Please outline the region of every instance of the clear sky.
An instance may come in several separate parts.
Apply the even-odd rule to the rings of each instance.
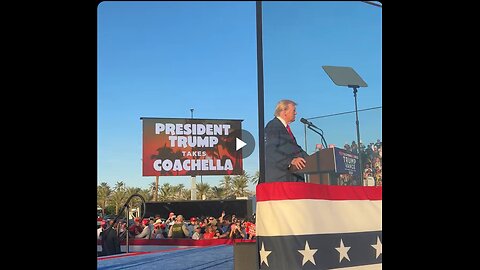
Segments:
[[[97,183],[106,182],[113,186],[118,181],[124,181],[129,186],[146,188],[155,178],[142,176],[142,117],[191,118],[190,108],[194,108],[194,118],[223,119],[243,119],[242,128],[249,131],[258,140],[257,60],[255,2],[103,2],[98,6],[97,43],[97,98],[98,132]],[[299,144],[305,146],[304,125],[298,120],[302,117],[311,118],[355,110],[353,92],[350,88],[336,86],[322,69],[323,65],[352,67],[369,85],[365,88],[359,88],[357,97],[358,109],[363,109],[382,106],[382,9],[362,2],[263,2],[263,26],[265,97],[265,124],[272,118],[276,103],[281,99],[291,99],[297,102],[297,120],[291,126]],[[323,129],[327,143],[342,147],[356,139],[355,113],[338,116],[310,119],[314,124]],[[367,143],[381,139],[382,109],[359,112],[361,141]],[[252,176],[258,169],[258,146],[252,155],[244,160],[244,169]],[[190,189],[190,177],[170,177],[160,177],[160,184],[167,182],[173,185],[181,183]],[[319,136],[307,129],[307,152],[312,153],[316,143],[320,143]],[[203,176],[203,181],[213,186],[218,185],[222,176]]]

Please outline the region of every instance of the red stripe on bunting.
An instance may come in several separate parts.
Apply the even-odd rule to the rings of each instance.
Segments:
[[[347,200],[382,200],[382,186],[375,187],[367,186],[349,186],[327,185],[309,183],[295,182],[271,182],[258,184],[256,188],[256,198],[257,202],[275,200],[291,200],[302,199]]]

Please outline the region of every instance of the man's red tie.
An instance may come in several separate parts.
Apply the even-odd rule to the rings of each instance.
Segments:
[[[287,123],[286,128],[287,130],[292,139],[295,140],[295,139],[291,130],[288,124]]]

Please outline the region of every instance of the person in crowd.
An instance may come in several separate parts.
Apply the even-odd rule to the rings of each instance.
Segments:
[[[363,179],[365,179],[370,176],[373,176],[373,172],[371,166],[371,164],[370,163],[366,163],[365,168],[363,174]]]
[[[169,238],[188,238],[189,234],[189,232],[184,222],[184,218],[182,215],[178,215],[174,224],[170,226],[169,232],[168,235]]]
[[[297,143],[289,124],[295,121],[296,113],[296,102],[289,100],[280,100],[277,104],[274,114],[274,118],[268,122],[265,128],[265,182],[305,182],[304,175],[292,171],[302,169],[306,166],[305,158],[309,155]]]
[[[154,223],[153,225],[153,229],[152,234],[150,238],[151,239],[161,239],[165,238],[163,234],[163,230],[165,227],[161,219],[157,219]]]
[[[215,231],[215,233],[213,239],[219,239],[222,233],[220,229],[217,228]]]
[[[201,233],[201,227],[199,225],[195,225],[194,229],[194,233],[193,233],[191,238],[194,240],[196,240],[203,239],[203,235]]]
[[[176,216],[174,212],[170,212],[169,215],[169,216],[165,222],[166,225],[167,223],[168,227],[169,229],[170,227],[170,226],[174,224],[176,220]]]
[[[187,228],[189,231],[189,238],[193,238],[192,237],[195,231],[195,228],[197,224],[197,219],[195,217],[191,217],[190,220],[189,224],[188,224]]]
[[[101,236],[100,236],[106,225],[106,224],[105,220],[102,220],[100,225],[98,226],[97,227],[97,239],[101,240]]]
[[[119,240],[120,242],[126,239],[126,236],[128,232],[127,224],[125,220],[121,219],[118,222],[118,234]]]
[[[351,148],[349,144],[347,143],[344,144],[344,149],[351,152]]]
[[[222,232],[219,237],[220,239],[229,238],[230,236],[231,229],[231,225],[235,224],[236,223],[232,222],[232,219],[235,219],[231,217],[233,216],[227,215],[226,215],[224,219],[224,223],[221,228]]]
[[[249,226],[249,235],[248,233],[247,239],[256,239],[256,225],[255,223],[251,223]]]
[[[134,220],[134,224],[132,224],[129,228],[130,237],[134,237],[142,232],[143,228],[141,224],[140,223],[140,217],[135,217]]]
[[[241,224],[238,220],[236,223],[232,223],[231,226],[229,237],[231,239],[244,239],[246,238],[245,233],[242,229]]]
[[[216,218],[215,218],[212,216],[211,215],[208,219],[208,221],[207,225],[211,225],[215,226],[217,225],[217,221]]]
[[[377,149],[381,147],[382,145],[382,141],[381,143],[380,139],[377,139],[377,143],[376,141],[375,145],[377,148]]]
[[[215,232],[212,225],[207,225],[205,233],[203,235],[203,239],[213,239],[214,235],[215,237]]]
[[[376,184],[378,186],[382,186],[382,170],[381,168],[377,168],[375,176]]]
[[[218,223],[221,224],[222,224],[225,216],[225,211],[223,210],[220,217],[218,219]]]
[[[149,219],[143,219],[141,225],[142,223],[142,232],[139,234],[135,236],[135,238],[142,239],[150,239],[151,237],[152,230],[149,223],[150,223]]]
[[[351,146],[351,151],[356,154],[360,153],[358,151],[358,147],[355,141],[352,141]]]
[[[246,238],[249,240],[252,232],[255,233],[255,225],[251,220],[250,218],[246,218],[243,224],[244,224],[245,228]]]
[[[120,240],[119,240],[117,231],[118,227],[118,223],[113,220],[108,220],[107,223],[108,224],[106,229],[100,233],[100,235],[102,242],[102,255],[112,255],[121,253],[120,244]]]

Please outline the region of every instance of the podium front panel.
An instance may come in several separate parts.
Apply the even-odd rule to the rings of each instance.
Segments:
[[[310,183],[326,184],[331,185],[338,185],[338,176],[341,174],[348,174],[353,175],[354,178],[359,178],[360,174],[360,165],[358,159],[359,159],[358,155],[340,148],[335,147],[333,148],[321,149],[306,158],[306,167],[301,170],[296,170],[293,166],[291,170],[297,173],[309,174]]]

